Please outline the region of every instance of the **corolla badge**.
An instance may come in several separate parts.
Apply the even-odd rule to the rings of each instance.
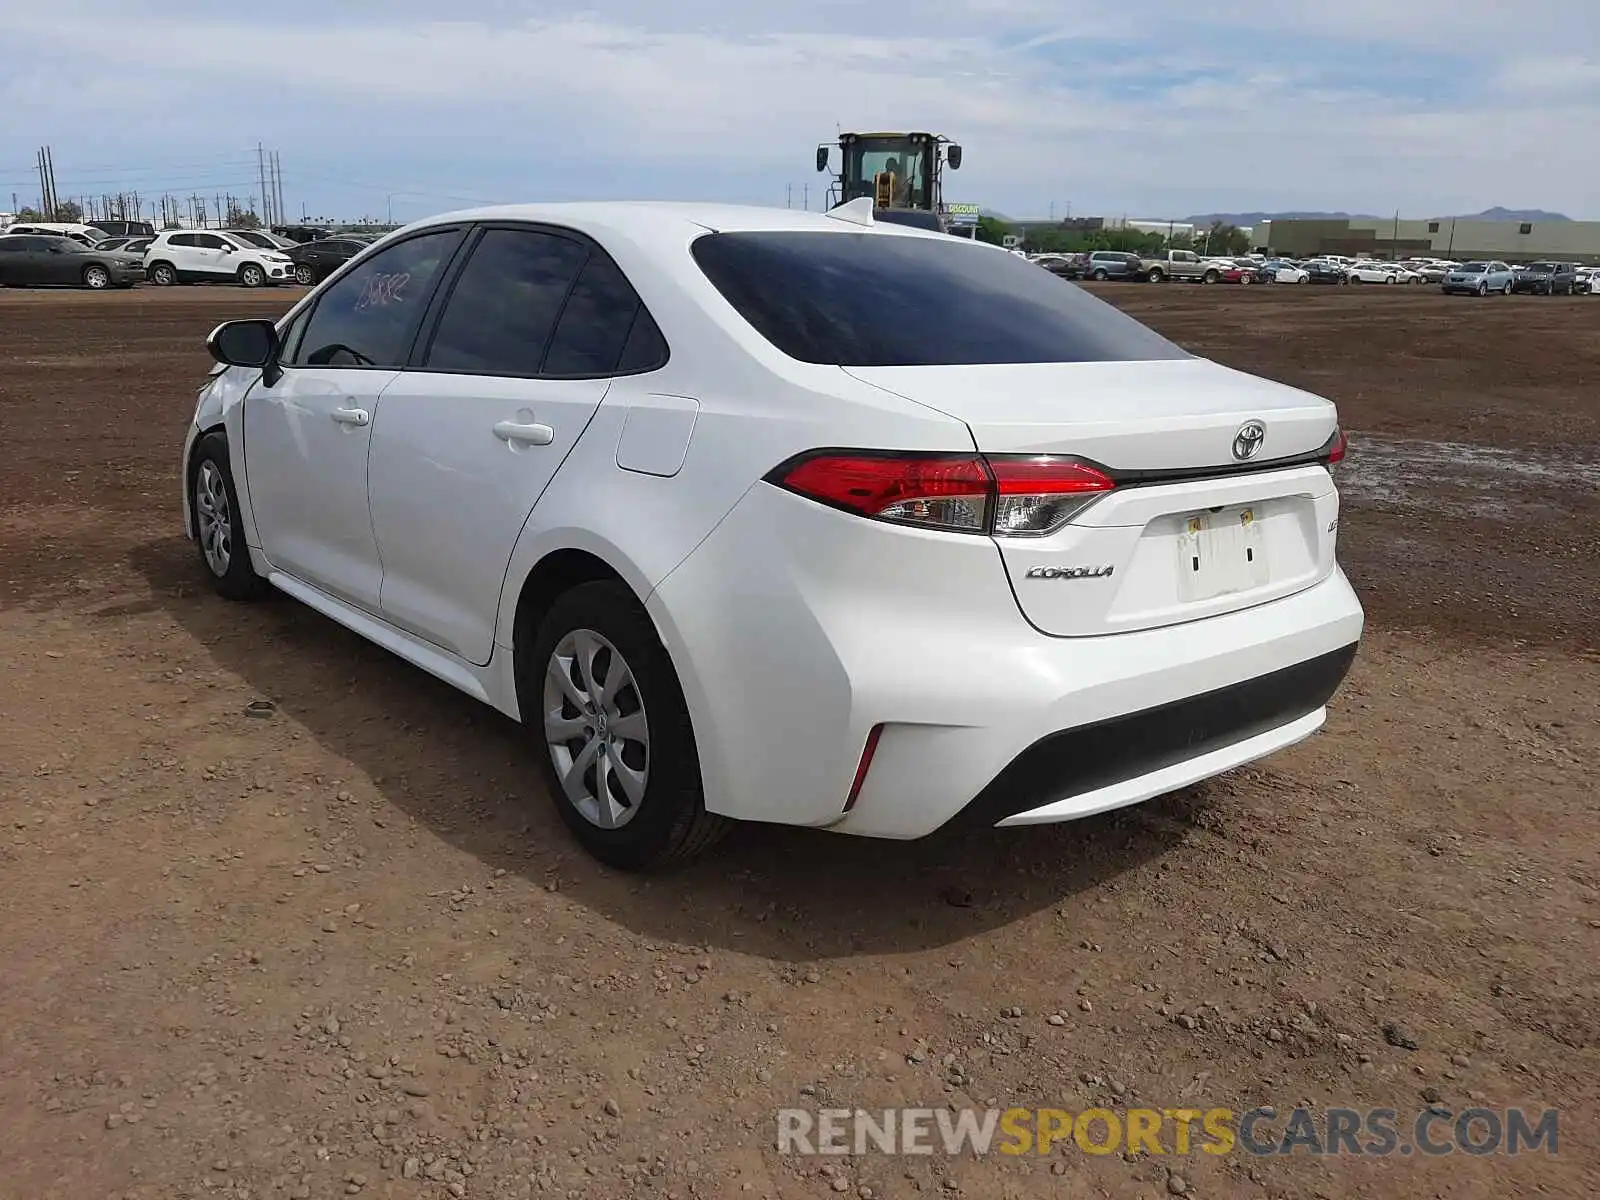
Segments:
[[[1099,578],[1111,576],[1115,570],[1112,564],[1097,566],[1083,566],[1055,567],[1039,566],[1028,570],[1025,577],[1029,579],[1060,580]]]
[[[1266,435],[1264,424],[1258,420],[1250,420],[1241,426],[1233,439],[1232,452],[1236,460],[1244,461],[1253,458],[1260,450]]]

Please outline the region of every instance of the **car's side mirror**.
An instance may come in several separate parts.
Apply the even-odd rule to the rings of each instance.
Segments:
[[[215,328],[207,338],[207,349],[217,361],[225,364],[254,368],[264,368],[275,360],[279,347],[277,331],[272,321],[263,319],[251,319],[227,322]]]
[[[225,243],[222,247],[222,251],[225,253],[230,253],[234,252],[234,246]]]

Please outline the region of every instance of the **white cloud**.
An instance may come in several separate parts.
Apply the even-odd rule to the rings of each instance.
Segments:
[[[695,194],[780,200],[785,184],[819,183],[808,167],[812,146],[842,127],[925,128],[958,137],[968,154],[951,191],[1021,215],[1071,200],[1074,210],[1174,215],[1214,208],[1336,208],[1429,213],[1501,203],[1584,209],[1600,192],[1600,149],[1589,133],[1600,119],[1594,62],[1543,50],[1600,30],[1600,5],[1581,0],[1510,6],[1502,0],[1352,0],[1245,6],[1189,0],[936,0],[913,9],[824,0],[803,6],[610,3],[534,18],[518,3],[463,0],[444,9],[416,0],[351,3],[323,20],[306,0],[224,15],[197,0],[134,14],[116,0],[72,0],[5,16],[22,70],[0,81],[3,110],[36,112],[39,94],[54,97],[44,128],[0,132],[0,192],[24,172],[35,141],[50,140],[62,175],[75,159],[137,161],[150,188],[168,185],[163,164],[192,163],[214,150],[234,159],[259,137],[283,150],[286,174],[336,205],[371,204],[379,192],[527,199],[557,191],[617,195]]]

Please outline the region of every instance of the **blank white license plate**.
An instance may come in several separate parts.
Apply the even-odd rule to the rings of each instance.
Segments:
[[[1265,585],[1270,579],[1262,526],[1253,507],[1243,507],[1192,515],[1186,518],[1178,542],[1178,590],[1180,599],[1186,602],[1203,601],[1217,596],[1244,591]]]

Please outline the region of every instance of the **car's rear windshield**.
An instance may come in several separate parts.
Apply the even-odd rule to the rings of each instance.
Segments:
[[[764,231],[710,234],[695,241],[691,250],[698,265],[728,302],[770,343],[792,358],[811,363],[858,367],[1159,360],[1189,357],[1180,348],[1103,301],[1018,256],[953,238],[908,237],[861,232]]]

